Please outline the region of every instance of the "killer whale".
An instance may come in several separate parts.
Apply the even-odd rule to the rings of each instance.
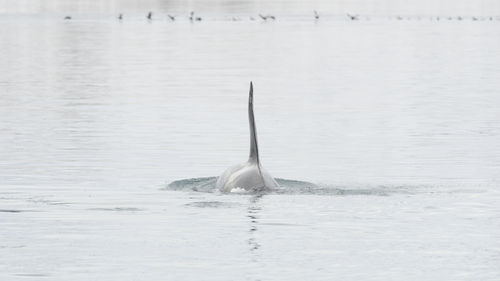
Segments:
[[[259,157],[256,129],[253,107],[253,85],[250,81],[250,87],[248,105],[248,113],[250,132],[250,154],[247,162],[230,167],[217,179],[216,186],[218,189],[224,192],[231,192],[232,190],[237,188],[255,192],[268,190],[279,186],[275,179],[262,167]]]

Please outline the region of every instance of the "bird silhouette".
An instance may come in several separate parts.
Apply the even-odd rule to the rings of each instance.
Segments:
[[[267,21],[267,19],[271,19],[274,20],[276,19],[275,16],[271,15],[265,15],[265,16],[261,14],[259,14],[259,17],[264,20]]]
[[[354,21],[354,20],[358,20],[358,16],[360,15],[355,15],[347,14],[347,15],[350,19]]]
[[[194,11],[192,11],[191,10],[189,19],[192,23],[193,20],[198,21],[202,21],[202,18],[200,17],[194,17]]]

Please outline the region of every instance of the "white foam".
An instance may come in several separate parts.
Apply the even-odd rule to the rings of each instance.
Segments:
[[[248,193],[248,191],[243,188],[237,187],[230,190],[232,191],[229,192],[234,193]]]

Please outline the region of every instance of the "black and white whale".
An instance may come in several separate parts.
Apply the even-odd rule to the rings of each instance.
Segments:
[[[230,192],[236,189],[241,189],[248,191],[255,192],[269,190],[280,185],[275,180],[261,165],[259,158],[258,146],[253,108],[253,86],[251,81],[250,83],[250,88],[248,106],[248,110],[250,130],[250,153],[248,161],[244,163],[230,167],[217,179],[216,187],[223,192]]]

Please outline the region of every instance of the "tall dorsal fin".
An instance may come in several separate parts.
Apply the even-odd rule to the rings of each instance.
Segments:
[[[259,165],[259,160],[258,145],[257,141],[256,128],[254,116],[253,105],[253,85],[251,81],[250,83],[249,99],[248,106],[249,123],[250,131],[250,150],[249,161],[258,163]]]

